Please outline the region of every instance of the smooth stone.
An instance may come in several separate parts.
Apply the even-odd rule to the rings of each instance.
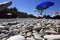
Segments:
[[[32,29],[35,30],[40,30],[42,28],[40,26],[36,26]]]
[[[32,35],[31,40],[35,40],[33,36]]]
[[[7,38],[3,38],[2,40],[7,40]]]
[[[0,28],[4,29],[6,26],[1,26],[0,24]]]
[[[40,33],[41,36],[44,36],[46,33],[44,29],[41,29],[39,33]]]
[[[27,37],[26,40],[36,40],[32,37]]]
[[[40,34],[36,32],[33,33],[35,39],[39,40],[43,39],[40,37]]]
[[[3,33],[7,33],[6,34],[10,32],[6,30],[4,30],[0,31]]]
[[[35,30],[33,30],[33,33],[37,33],[37,31]]]
[[[29,26],[28,24],[28,28],[33,29],[34,25],[30,24]]]
[[[33,35],[32,34],[31,32],[30,32],[28,32],[26,36],[28,37]]]
[[[14,35],[16,36],[12,36],[6,40],[25,40],[25,37],[20,35]]]
[[[3,38],[8,36],[8,34],[1,33],[0,36],[0,38]]]
[[[45,27],[51,27],[51,24],[49,24]]]
[[[56,22],[52,20],[50,20],[46,23],[51,23],[49,24]]]
[[[57,25],[54,27],[59,28],[60,28],[60,25]]]
[[[31,40],[31,37],[27,37],[26,40]]]

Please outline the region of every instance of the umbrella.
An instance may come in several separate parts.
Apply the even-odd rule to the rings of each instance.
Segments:
[[[50,7],[54,5],[54,3],[52,2],[42,2],[44,3],[40,3],[40,4],[36,6],[36,10],[39,12],[42,12],[39,14],[42,14],[43,10],[45,10]]]

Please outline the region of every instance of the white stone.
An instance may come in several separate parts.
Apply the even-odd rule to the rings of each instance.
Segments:
[[[33,33],[29,32],[28,31],[27,36],[31,36],[32,34]]]
[[[20,35],[14,35],[16,36],[12,36],[6,40],[25,40],[25,37]]]
[[[34,37],[31,37],[31,40],[35,40]]]
[[[30,40],[36,40],[32,37],[28,37],[25,39]]]
[[[31,40],[31,38],[29,37],[27,37],[26,40]]]
[[[51,24],[49,24],[45,27],[51,27]]]
[[[34,26],[33,30],[34,29],[40,29],[42,27],[40,26]]]

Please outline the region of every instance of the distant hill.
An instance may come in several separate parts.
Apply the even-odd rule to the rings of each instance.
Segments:
[[[16,17],[23,18],[35,18],[37,17],[31,14],[29,16],[27,13],[18,11],[16,7],[12,8],[6,8],[2,11],[0,11],[0,18],[18,18]]]

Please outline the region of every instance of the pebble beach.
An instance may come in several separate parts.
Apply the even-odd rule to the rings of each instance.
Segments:
[[[60,20],[56,19],[41,19],[27,18],[18,18],[16,19],[0,19],[0,40],[44,40],[45,39],[44,36],[47,35],[60,35],[60,30],[59,32],[60,28]]]

